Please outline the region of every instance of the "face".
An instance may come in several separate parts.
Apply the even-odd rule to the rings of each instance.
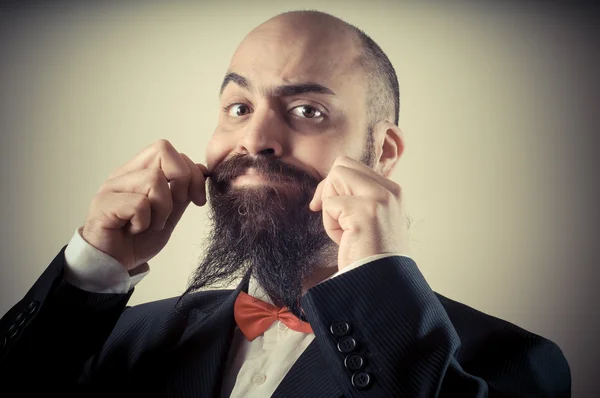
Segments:
[[[213,225],[205,252],[188,290],[193,291],[216,282],[229,281],[249,270],[276,305],[289,307],[297,316],[302,317],[299,300],[306,282],[324,269],[334,268],[337,256],[336,246],[325,233],[321,214],[310,210],[308,206],[319,182],[326,177],[337,156],[345,155],[364,161],[372,151],[364,152],[368,128],[365,104],[366,91],[357,61],[358,54],[350,38],[323,25],[311,26],[311,21],[281,20],[275,19],[252,32],[234,54],[221,94],[221,110],[217,127],[207,150],[207,165],[211,176],[208,180],[209,215]]]
[[[271,22],[250,34],[239,47],[232,59],[220,99],[221,108],[216,129],[207,149],[206,157],[209,170],[235,154],[257,155],[268,154],[309,174],[320,181],[327,175],[336,157],[343,154],[361,160],[365,144],[368,124],[365,103],[366,89],[357,59],[359,54],[349,34],[331,31],[327,27],[309,26],[302,22],[292,23],[285,21]],[[243,177],[233,182],[236,186],[259,184],[259,178]]]

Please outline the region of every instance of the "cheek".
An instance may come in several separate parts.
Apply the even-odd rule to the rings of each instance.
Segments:
[[[346,154],[343,142],[339,137],[330,136],[326,138],[320,139],[313,137],[310,139],[296,141],[291,156],[301,163],[306,168],[310,169],[312,173],[317,175],[322,179],[326,177],[334,162],[337,157]]]
[[[226,138],[226,135],[215,132],[207,145],[206,152],[206,165],[209,171],[211,171],[218,164],[233,150],[231,141],[230,143]]]
[[[340,156],[347,156],[356,160],[360,160],[363,154],[364,146],[364,137],[357,135],[355,139],[347,136],[335,136],[322,140],[313,140],[305,145],[299,145],[297,150],[294,156],[300,159],[303,163],[311,166],[313,170],[317,171],[321,178],[325,178],[329,173],[336,159]],[[302,150],[298,149],[302,146]]]

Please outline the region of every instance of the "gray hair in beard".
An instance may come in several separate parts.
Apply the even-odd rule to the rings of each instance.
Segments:
[[[300,306],[303,284],[317,268],[335,265],[337,258],[337,245],[329,238],[324,229],[321,212],[312,212],[308,206],[320,181],[303,170],[283,162],[274,156],[260,155],[253,157],[242,154],[237,154],[215,166],[208,183],[209,217],[212,227],[206,241],[204,255],[191,278],[188,287],[181,297],[206,287],[233,283],[237,278],[251,274],[277,306],[287,306],[298,318],[305,319]],[[231,183],[236,177],[245,173],[252,166],[257,174],[271,181],[267,184],[249,187],[232,187]],[[372,129],[369,129],[362,162],[372,167],[374,157]]]

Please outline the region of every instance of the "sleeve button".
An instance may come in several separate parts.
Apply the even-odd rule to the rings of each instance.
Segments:
[[[357,344],[356,340],[349,336],[345,336],[347,337],[342,337],[338,342],[337,347],[340,352],[346,354],[352,352],[356,348]]]
[[[368,387],[371,383],[372,381],[370,374],[366,372],[357,372],[352,375],[351,381],[353,386],[359,389],[364,389]]]
[[[330,326],[330,330],[331,334],[337,337],[342,337],[347,335],[350,331],[350,325],[346,322],[341,321],[339,322],[335,322]]]
[[[365,364],[365,361],[362,356],[361,356],[357,354],[351,354],[347,356],[346,356],[344,360],[344,364],[346,368],[352,371],[357,371],[363,368]]]
[[[26,312],[31,315],[37,311],[39,304],[39,302],[37,301],[32,301],[27,308]]]
[[[26,317],[24,313],[20,313],[16,318],[15,320],[15,324],[19,327],[21,326],[25,323],[26,319]]]
[[[7,333],[7,337],[10,339],[14,338],[18,333],[19,329],[17,325],[15,324],[14,324],[10,326]]]

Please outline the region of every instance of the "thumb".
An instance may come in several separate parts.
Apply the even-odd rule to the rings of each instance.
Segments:
[[[196,165],[201,171],[205,177],[210,176],[210,173],[207,167],[204,165],[200,163],[195,163]]]

